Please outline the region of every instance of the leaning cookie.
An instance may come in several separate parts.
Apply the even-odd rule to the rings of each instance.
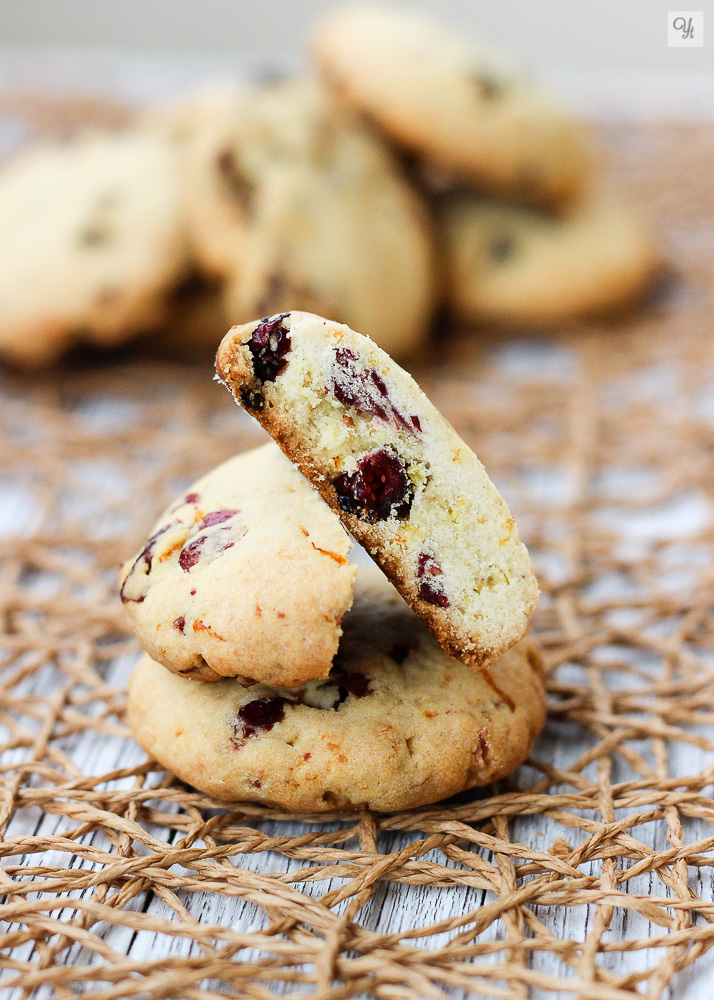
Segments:
[[[177,673],[209,680],[236,676],[289,687],[328,675],[340,639],[342,617],[351,605],[356,568],[347,561],[351,542],[339,521],[272,442],[231,459],[201,479],[160,518],[143,549],[122,568],[120,595],[139,641],[152,658]]]
[[[355,605],[348,614],[338,656],[328,680],[312,682],[297,690],[278,690],[260,685],[247,687],[235,679],[209,684],[172,675],[145,655],[130,680],[128,718],[136,738],[148,754],[185,781],[220,801],[258,801],[294,811],[313,812],[367,808],[383,811],[415,808],[508,775],[525,760],[545,720],[545,698],[535,650],[525,641],[511,649],[487,672],[477,673],[447,657],[377,570],[360,569]]]
[[[447,652],[477,667],[491,663],[523,636],[537,602],[538,590],[526,548],[520,540],[513,517],[477,458],[430,402],[411,377],[367,338],[349,328],[308,313],[291,312],[231,329],[220,346],[216,361],[218,375],[235,397],[264,426],[393,581],[405,599],[431,629]]]
[[[195,256],[205,275],[226,281],[226,309],[236,321],[295,307],[326,313],[371,330],[377,341],[400,356],[416,349],[427,337],[434,304],[434,239],[432,221],[420,196],[405,180],[400,166],[377,134],[339,107],[329,94],[312,79],[296,79],[273,86],[247,88],[187,139],[184,157],[187,189],[186,214]]]
[[[165,313],[167,297],[188,270],[188,252],[181,221],[181,185],[176,151],[169,139],[149,132],[88,133],[64,144],[38,146],[19,156],[0,170],[0,231],[4,234],[0,254],[0,355],[22,365],[39,366],[54,361],[76,341],[110,346],[159,323]]]
[[[442,29],[439,25],[411,10],[357,3],[331,12],[319,26],[312,40],[312,52],[321,71],[349,105],[369,115],[396,142],[409,151],[486,190],[538,204],[555,205],[567,200],[584,186],[590,167],[589,143],[580,125],[554,101],[511,69],[500,53]]]
[[[436,204],[446,307],[458,318],[474,322],[522,323],[536,325],[611,313],[636,301],[644,293],[661,266],[661,257],[652,233],[633,211],[621,203],[601,197],[583,201],[566,214],[559,216],[464,192],[445,196]]]

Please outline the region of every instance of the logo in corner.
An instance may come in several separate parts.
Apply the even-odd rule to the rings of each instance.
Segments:
[[[668,11],[668,47],[703,47],[703,11]]]

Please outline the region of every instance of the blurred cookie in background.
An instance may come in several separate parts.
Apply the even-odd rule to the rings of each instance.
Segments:
[[[140,131],[81,134],[64,143],[40,144],[15,157],[0,168],[0,230],[4,236],[0,250],[0,356],[22,366],[39,366],[54,362],[74,343],[116,346],[140,331],[155,327],[164,316],[168,296],[188,272],[189,261],[180,208],[181,192],[179,165],[173,145],[160,135]]]
[[[664,265],[655,238],[645,222],[628,205],[597,195],[573,207],[569,215],[559,216],[468,192],[457,192],[437,198],[436,209],[445,304],[454,317],[468,321],[538,326],[615,313],[640,300]]]
[[[480,188],[531,203],[557,206],[581,190],[590,172],[590,144],[585,130],[567,111],[535,85],[523,78],[498,51],[451,33],[421,14],[400,8],[357,3],[334,10],[316,27],[310,49],[322,74],[346,103],[371,117],[396,144]]]
[[[137,347],[142,356],[180,362],[212,364],[219,344],[232,324],[225,308],[221,286],[206,283],[194,277],[184,283],[170,298],[167,305],[167,314],[159,326],[142,338]]]
[[[427,337],[433,311],[435,275],[432,219],[420,195],[405,181],[400,164],[372,130],[341,109],[314,80],[301,78],[236,93],[233,104],[192,132],[185,144],[186,216],[190,242],[197,266],[207,277],[226,281],[225,305],[233,325],[254,316],[293,308],[318,311],[369,330],[378,344],[400,357],[417,348]]]

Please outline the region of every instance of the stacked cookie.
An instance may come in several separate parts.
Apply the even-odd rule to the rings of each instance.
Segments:
[[[365,807],[383,811],[416,807],[505,776],[524,760],[544,721],[545,701],[536,652],[524,637],[539,594],[528,556],[508,508],[477,459],[407,374],[367,337],[313,314],[292,311],[231,329],[217,354],[218,377],[276,441],[236,458],[201,479],[161,517],[143,549],[121,569],[121,598],[145,653],[130,681],[129,721],[139,742],[153,757],[190,784],[222,801],[251,800],[308,812]],[[358,568],[348,560],[352,543],[345,528],[365,547],[378,565]]]
[[[406,357],[424,344],[439,305],[467,322],[539,325],[608,312],[637,300],[655,273],[659,258],[651,235],[630,209],[598,192],[589,137],[579,123],[492,50],[449,33],[406,9],[360,5],[334,10],[314,31],[310,49],[314,75],[211,90],[166,108],[144,113],[132,128],[118,134],[90,133],[60,145],[35,148],[0,170],[0,227],[6,235],[0,255],[0,356],[31,366],[47,366],[78,341],[108,346],[161,326],[164,349],[193,358],[204,343],[213,351],[228,322],[298,308],[319,312],[366,331],[395,357]]]

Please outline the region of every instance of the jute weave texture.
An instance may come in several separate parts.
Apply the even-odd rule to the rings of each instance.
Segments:
[[[0,615],[2,622],[1,968],[8,996],[65,998],[268,997],[294,992],[325,998],[372,996],[395,1000],[468,995],[510,998],[573,996],[595,1000],[675,996],[691,965],[714,944],[712,873],[714,841],[714,338],[714,130],[682,125],[607,129],[613,182],[639,198],[664,229],[675,274],[656,299],[628,323],[584,325],[557,335],[510,337],[454,331],[413,369],[426,390],[477,452],[510,502],[541,577],[543,596],[535,622],[549,669],[550,721],[528,764],[501,786],[413,813],[300,819],[255,806],[218,807],[145,760],[123,724],[124,684],[138,652],[116,594],[116,568],[138,545],[163,505],[196,476],[261,438],[203,366],[173,366],[129,356],[81,363],[39,377],[1,376]],[[392,927],[376,911],[398,889],[402,908],[419,901],[407,926]]]

